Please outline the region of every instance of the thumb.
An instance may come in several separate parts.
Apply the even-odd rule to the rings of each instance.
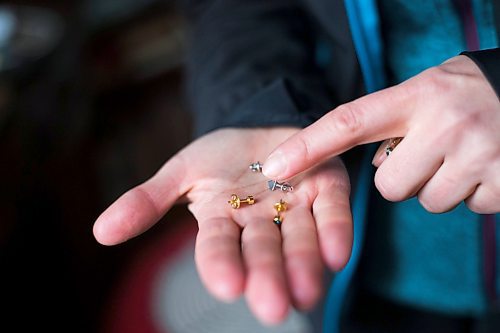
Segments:
[[[158,173],[145,182],[133,188],[122,195],[101,214],[94,223],[93,230],[94,236],[98,242],[104,245],[113,245],[121,243],[142,233],[147,230],[160,220],[161,218],[184,193],[181,189],[185,178],[184,173],[185,169],[182,160],[175,156],[163,166]]]

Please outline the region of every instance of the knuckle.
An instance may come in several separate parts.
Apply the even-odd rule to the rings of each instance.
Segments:
[[[454,168],[453,173],[448,172],[444,173],[445,172],[440,173],[438,177],[433,177],[418,193],[418,199],[424,209],[432,213],[443,213],[449,211],[455,207],[458,203],[464,199],[465,195],[461,189],[461,180],[469,177],[468,173],[458,168]]]
[[[419,194],[418,199],[423,208],[427,211],[431,213],[442,213],[448,210],[449,208],[440,201],[435,199],[432,193],[430,194],[423,195]]]
[[[399,178],[389,174],[377,171],[375,178],[375,183],[376,187],[382,196],[386,199],[393,202],[405,200],[410,196],[410,192],[405,186],[401,186],[401,183]]]
[[[315,150],[311,148],[311,144],[306,136],[301,136],[297,142],[296,150],[301,153],[297,154],[303,159],[307,161],[311,161],[314,159],[314,155],[311,153]]]
[[[494,177],[490,187],[492,201],[497,203],[500,204],[500,185],[498,177]]]
[[[486,213],[486,207],[481,203],[473,197],[466,200],[465,201],[466,206],[472,211],[478,214]]]
[[[432,67],[422,72],[421,88],[427,93],[430,93],[441,96],[457,91],[470,90],[472,86],[477,85],[477,83],[472,82],[478,80],[473,77],[464,75],[451,70],[445,65],[441,65]]]
[[[456,83],[455,80],[451,80],[450,76],[455,76],[449,73],[439,66],[435,66],[423,72],[422,75],[423,78],[421,87],[426,90],[431,90],[435,94],[444,94],[448,92],[452,89],[452,83]]]
[[[342,132],[352,134],[356,134],[360,132],[363,128],[362,113],[362,109],[354,102],[344,104],[338,107],[335,111],[331,113],[333,118],[331,123],[335,127],[333,130],[341,131]]]
[[[481,214],[488,214],[495,213],[500,211],[500,189],[497,187],[491,187],[484,185],[480,185],[472,195],[465,200],[465,203],[470,210],[476,213]]]

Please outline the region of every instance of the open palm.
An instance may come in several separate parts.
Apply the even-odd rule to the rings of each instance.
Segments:
[[[349,179],[340,158],[332,159],[288,181],[294,186],[293,192],[271,191],[267,188],[267,179],[261,174],[250,171],[249,164],[263,159],[280,143],[299,130],[291,128],[272,128],[268,129],[222,129],[204,136],[190,144],[169,160],[153,177],[124,194],[99,216],[94,226],[94,235],[99,242],[106,245],[118,244],[142,233],[154,224],[179,200],[188,200],[190,210],[198,222],[199,230],[196,242],[195,254],[197,267],[203,283],[211,293],[221,300],[232,300],[244,294],[251,310],[263,323],[278,323],[284,319],[291,304],[300,309],[308,309],[316,303],[322,293],[322,273],[325,262],[333,271],[342,268],[349,258],[352,242],[352,220],[349,201]],[[240,208],[234,210],[228,202],[233,193],[243,199],[252,194],[256,202],[252,205],[242,203]],[[288,205],[287,211],[281,213],[284,220],[280,228],[272,220],[276,214],[274,204],[283,199]]]

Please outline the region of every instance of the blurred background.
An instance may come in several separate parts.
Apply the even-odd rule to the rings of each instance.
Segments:
[[[92,225],[97,216],[124,191],[149,177],[169,157],[190,140],[190,118],[183,105],[182,86],[182,63],[184,48],[184,24],[172,1],[140,0],[48,1],[11,1],[0,4],[0,166],[1,170],[0,211],[1,300],[3,304],[0,316],[3,327],[15,327],[15,331],[39,331],[42,327],[50,331],[81,332],[107,331],[102,328],[113,312],[112,296],[135,255],[185,217],[191,222],[183,207],[176,208],[152,232],[117,247],[104,247],[97,244],[92,234]]]
[[[0,207],[1,313],[1,329],[13,327],[15,332],[41,330],[72,332],[148,332],[171,333],[224,332],[220,327],[223,322],[227,332],[268,332],[252,320],[243,303],[227,308],[210,298],[199,285],[192,261],[192,243],[197,225],[184,206],[176,206],[150,231],[124,244],[112,247],[100,246],[92,236],[92,225],[99,214],[123,192],[148,178],[173,154],[191,140],[190,117],[183,95],[183,58],[186,47],[186,24],[174,1],[144,0],[109,0],[47,1],[9,1],[0,3],[0,169],[1,173]],[[316,321],[293,314],[287,324],[270,332],[312,332]]]

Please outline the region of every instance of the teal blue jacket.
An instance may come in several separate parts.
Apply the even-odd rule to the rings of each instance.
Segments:
[[[377,201],[378,209],[366,210],[373,190],[369,185],[373,175],[368,164],[372,153],[368,152],[362,170],[354,204],[355,228],[355,247],[349,265],[333,281],[328,300],[325,318],[325,332],[334,332],[338,330],[344,297],[362,256],[362,249],[365,244],[366,223],[375,224],[370,230],[370,237],[376,240],[369,242],[370,248],[363,262],[368,268],[363,270],[365,284],[374,292],[397,302],[446,313],[473,316],[491,310],[491,301],[485,293],[483,275],[482,216],[472,213],[463,204],[447,214],[434,215],[426,212],[414,198],[402,203],[392,204]],[[363,69],[367,91],[374,91],[385,87],[386,66],[390,67],[394,83],[400,82],[465,50],[466,46],[462,23],[451,1],[435,1],[423,3],[382,0],[377,8],[374,1],[345,1],[360,64]],[[475,1],[474,7],[480,44],[484,49],[498,47],[498,37],[494,28],[492,3],[488,1]],[[379,10],[386,15],[392,11],[399,14],[384,18],[385,33],[384,44],[381,36]],[[496,257],[497,281],[496,292],[498,297],[500,281],[498,266],[500,256],[498,231]],[[429,22],[435,22],[436,17],[440,18],[439,26]],[[388,59],[383,63],[379,59]],[[500,56],[496,61],[500,63]]]

